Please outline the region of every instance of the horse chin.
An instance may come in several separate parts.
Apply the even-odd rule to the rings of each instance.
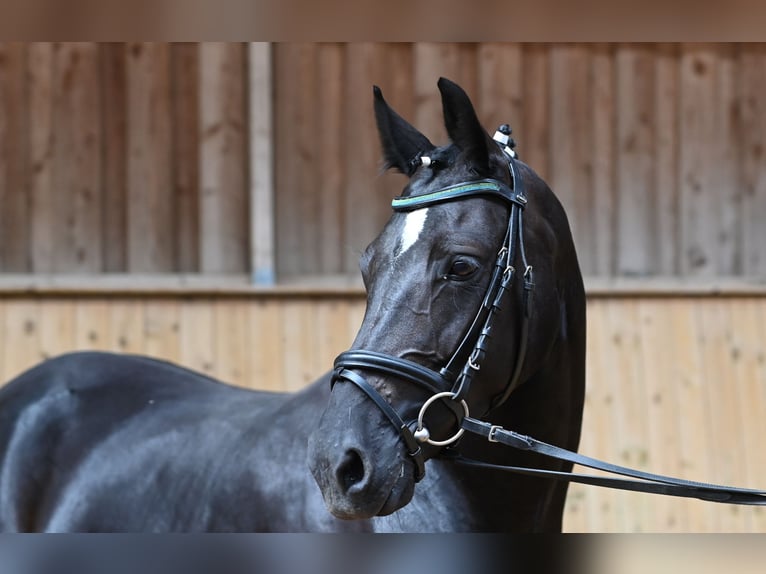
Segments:
[[[390,493],[377,513],[378,516],[385,516],[393,513],[407,505],[411,500],[413,496],[415,483],[412,477],[399,477],[394,484]]]
[[[406,506],[411,500],[414,494],[415,482],[412,476],[406,474],[396,478],[384,499],[370,500],[366,502],[358,500],[352,500],[343,496],[332,496],[336,493],[325,493],[325,503],[329,511],[337,518],[345,520],[363,520],[372,518],[376,516],[387,516]]]

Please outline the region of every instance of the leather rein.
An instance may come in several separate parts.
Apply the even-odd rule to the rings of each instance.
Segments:
[[[507,157],[511,180],[511,187],[497,180],[489,179],[455,185],[425,194],[395,198],[391,204],[395,212],[407,212],[437,204],[478,196],[497,198],[510,206],[509,223],[502,246],[498,251],[491,279],[479,310],[458,347],[446,365],[437,372],[409,360],[363,349],[346,351],[336,358],[330,387],[341,381],[352,383],[368,396],[398,431],[415,465],[415,482],[426,476],[422,444],[444,447],[453,446],[466,431],[492,442],[605,472],[630,477],[622,478],[486,463],[447,452],[445,458],[464,465],[556,480],[573,482],[617,489],[692,498],[723,503],[750,505],[766,505],[766,491],[723,486],[658,475],[605,462],[567,450],[471,417],[465,400],[474,377],[481,367],[496,316],[504,307],[516,274],[513,263],[517,248],[524,266],[520,334],[514,371],[503,392],[492,400],[490,411],[504,403],[519,383],[526,352],[534,286],[533,268],[528,264],[524,248],[523,215],[527,202],[523,178],[519,174],[514,145],[503,125],[494,137]],[[356,370],[370,371],[395,377],[421,387],[431,396],[422,406],[416,420],[405,421],[386,399]],[[459,421],[459,430],[446,440],[433,440],[423,422],[426,411],[436,400],[446,404]]]

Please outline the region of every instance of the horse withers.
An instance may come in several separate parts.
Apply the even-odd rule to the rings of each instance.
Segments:
[[[567,464],[536,459],[535,455],[502,449],[468,436],[453,441],[460,418],[467,413],[568,448],[576,449],[580,430],[584,381],[585,299],[575,252],[565,213],[549,188],[527,167],[513,157],[512,146],[498,144],[482,129],[466,93],[444,78],[439,82],[450,145],[437,147],[393,111],[375,89],[375,111],[386,163],[410,177],[388,224],[362,257],[361,265],[368,296],[366,315],[351,350],[338,358],[335,370],[298,393],[269,393],[236,388],[172,364],[150,358],[102,353],[75,353],[46,361],[17,377],[0,390],[0,530],[13,531],[560,531],[566,484],[463,466],[457,461],[462,453],[494,462],[567,470]]]

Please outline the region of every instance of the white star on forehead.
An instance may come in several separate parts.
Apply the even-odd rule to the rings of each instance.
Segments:
[[[427,209],[420,209],[407,213],[404,224],[396,257],[398,257],[402,255],[417,242],[424,227],[429,210]]]

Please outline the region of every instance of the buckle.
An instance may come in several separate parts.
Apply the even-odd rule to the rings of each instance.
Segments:
[[[494,437],[495,433],[499,430],[503,430],[503,427],[499,425],[492,425],[490,428],[487,439],[489,442],[496,443],[500,442],[499,440]]]

